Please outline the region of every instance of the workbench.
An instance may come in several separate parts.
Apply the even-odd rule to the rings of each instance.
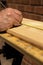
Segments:
[[[2,33],[4,34],[0,34],[0,39],[4,42],[5,42],[10,45],[14,48],[20,52],[25,56],[30,59],[31,59],[31,62],[34,62],[34,65],[36,64],[37,65],[43,65],[43,50],[40,49],[32,45],[31,44],[24,41],[23,40],[16,37],[7,33]]]

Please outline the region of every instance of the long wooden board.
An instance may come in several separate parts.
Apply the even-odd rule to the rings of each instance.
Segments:
[[[42,30],[43,30],[43,22],[33,20],[29,19],[23,18],[22,24],[27,25],[25,26],[29,26],[35,28]]]
[[[35,62],[36,64],[37,65],[43,65],[43,50],[40,49],[32,45],[31,44],[24,41],[18,38],[7,33],[2,33],[4,34],[0,34],[0,39],[1,39],[8,44],[20,52],[27,57],[28,57],[29,61],[31,59],[31,61]],[[30,59],[29,59],[29,58],[30,58]]]
[[[43,49],[43,31],[42,30],[38,30],[38,29],[27,26],[23,25],[22,25],[19,27],[13,28],[8,30],[7,32],[11,34],[20,38],[28,42],[30,42],[30,43],[35,45]]]

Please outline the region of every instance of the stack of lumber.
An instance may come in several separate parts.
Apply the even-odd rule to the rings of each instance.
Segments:
[[[13,28],[8,30],[7,32],[11,34],[24,40],[28,42],[30,42],[30,44],[32,44],[42,49],[43,49],[43,22],[36,21],[34,20],[26,19],[24,18],[22,22],[22,25],[19,27]]]

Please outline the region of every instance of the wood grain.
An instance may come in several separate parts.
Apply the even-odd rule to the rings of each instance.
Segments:
[[[35,45],[43,49],[43,31],[41,30],[40,29],[43,29],[43,23],[41,22],[36,21],[32,20],[34,21],[30,20],[25,20],[27,19],[23,20],[22,24],[26,24],[27,25],[22,25],[19,27],[13,28],[8,30],[7,32],[22,39],[28,42],[30,42],[30,43]],[[39,29],[35,29],[38,28],[39,28]],[[33,24],[33,22],[34,22],[34,23]],[[28,25],[29,25],[29,26],[28,27]],[[31,26],[32,26],[32,27],[31,28]],[[34,27],[35,27],[35,28],[34,29]]]
[[[31,59],[32,62],[33,60],[36,64],[41,65],[43,65],[43,50],[40,49],[32,45],[31,44],[24,41],[18,38],[7,33],[3,34],[1,34],[0,37],[0,39],[4,40],[4,42],[5,42],[11,46],[16,49],[20,52],[27,57],[28,57],[29,60],[28,61]]]
[[[38,29],[43,30],[43,22],[42,21],[38,21],[29,19],[23,18],[22,24],[24,24],[24,25],[32,27]]]

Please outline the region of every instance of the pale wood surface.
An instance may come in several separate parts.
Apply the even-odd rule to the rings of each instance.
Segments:
[[[30,43],[35,45],[43,49],[43,22],[41,22],[37,21],[24,18],[23,17],[22,24],[20,27],[13,28],[8,30],[7,32],[11,34],[21,38],[26,41],[30,42]]]
[[[42,21],[38,21],[29,19],[23,18],[22,23],[23,24],[27,26],[28,26],[39,29],[43,30],[43,22]]]
[[[27,26],[23,25],[22,25],[19,27],[13,28],[8,30],[7,32],[11,34],[24,40],[28,42],[30,42],[30,44],[33,44],[43,49],[43,31],[38,29]]]
[[[6,33],[7,34],[0,34],[0,38],[13,47],[25,55],[25,56],[29,57],[33,56],[32,57],[33,60],[39,64],[37,65],[43,65],[43,54],[43,50],[40,49],[32,45],[31,44],[24,41],[16,37]],[[41,62],[42,64],[40,64]],[[36,60],[37,60],[38,61],[36,61]]]

